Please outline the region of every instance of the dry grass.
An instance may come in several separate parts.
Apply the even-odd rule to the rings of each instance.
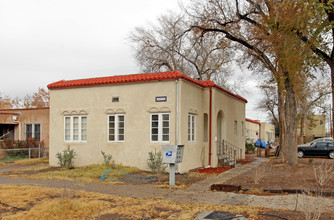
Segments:
[[[107,175],[108,180],[104,181],[105,183],[109,183],[114,182],[109,179],[117,178],[124,175],[121,171],[114,169],[110,166],[100,165],[95,164],[95,165],[84,166],[82,167],[77,167],[74,169],[69,169],[63,168],[56,170],[48,171],[51,167],[46,167],[29,169],[23,170],[14,171],[7,173],[3,173],[8,177],[24,177],[32,179],[42,179],[65,180],[74,180],[88,182],[102,182],[100,178],[103,173],[105,173],[106,169],[110,169],[111,172]],[[117,165],[117,168],[123,170],[127,174],[131,174],[140,172],[139,168]]]
[[[145,218],[156,219],[192,219],[200,212],[207,210],[226,211],[238,214],[249,215],[249,219],[256,219],[258,213],[268,210],[264,208],[241,206],[199,204],[187,203],[181,203],[165,201],[159,198],[149,199],[140,199],[100,194],[98,193],[91,193],[80,191],[75,191],[76,196],[71,199],[62,196],[62,190],[27,186],[0,186],[0,201],[7,204],[26,209],[28,211],[19,211],[0,205],[0,218],[5,219],[81,219],[85,218],[98,219],[102,216],[117,216],[130,219],[141,219]]]
[[[36,158],[32,159],[23,159],[10,161],[10,163],[8,163],[0,162],[1,167],[2,166],[9,165],[30,165],[43,164],[47,164],[49,163],[49,159],[47,158],[43,158],[37,159],[39,158]]]
[[[15,162],[11,164],[18,165],[28,165],[43,164],[48,164],[49,162],[49,158],[43,158],[37,159],[39,158],[36,158],[32,159],[26,159],[14,161]]]
[[[298,198],[297,203],[297,209],[302,212],[306,220],[316,220],[320,219],[321,216],[323,211],[324,201],[321,201],[318,199],[323,198],[320,193],[319,193],[315,195],[306,190],[306,191],[297,197]]]
[[[268,174],[269,170],[270,169],[266,166],[268,165],[264,163],[264,164],[261,165],[256,168],[255,173],[253,177],[253,180],[255,184],[259,184],[262,179]]]

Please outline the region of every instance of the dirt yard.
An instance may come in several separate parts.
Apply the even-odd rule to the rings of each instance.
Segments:
[[[242,189],[261,189],[286,190],[318,191],[322,190],[324,192],[334,193],[334,178],[333,171],[334,161],[325,157],[320,157],[316,158],[298,158],[298,166],[290,166],[285,162],[280,159],[271,159],[270,161],[263,164],[257,168],[237,177],[231,179],[223,184],[241,185]],[[316,179],[315,174],[318,176],[318,180],[322,178],[323,183],[321,187],[319,183]]]

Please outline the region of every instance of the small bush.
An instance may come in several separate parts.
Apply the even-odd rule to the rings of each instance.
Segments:
[[[39,148],[40,145],[41,151],[41,155],[43,155],[44,144],[43,141],[39,141],[38,139],[31,138],[27,138],[27,140],[14,140],[10,138],[6,138],[5,140],[0,142],[0,149],[14,149],[33,148]],[[27,150],[24,150],[20,151],[9,151],[8,154],[9,157],[20,157],[24,158],[28,157],[29,153],[29,151]],[[31,158],[37,158],[38,156],[38,150],[32,150],[31,153]]]
[[[153,174],[164,172],[165,172],[166,167],[163,163],[162,155],[161,151],[157,152],[156,151],[154,152],[148,152],[149,156],[147,160],[147,164]]]
[[[62,167],[67,167],[65,168],[69,169],[73,168],[73,159],[76,157],[77,153],[72,149],[70,149],[70,146],[66,146],[68,147],[63,151],[63,154],[59,153],[56,154],[56,156],[58,160],[58,164]]]
[[[112,159],[112,155],[110,154],[105,154],[105,152],[101,151],[101,153],[103,157],[104,161],[103,164],[107,166],[109,166]]]
[[[255,146],[254,145],[249,143],[245,143],[245,147],[247,151],[253,151],[254,153],[255,149]]]
[[[312,164],[314,161],[313,157],[312,159],[311,157],[308,161],[308,163]]]

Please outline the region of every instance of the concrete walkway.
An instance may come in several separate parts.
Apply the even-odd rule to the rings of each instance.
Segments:
[[[114,195],[125,196],[140,198],[151,198],[158,197],[166,200],[180,202],[206,203],[228,205],[237,205],[258,206],[276,209],[285,209],[294,210],[296,206],[297,195],[293,194],[288,195],[266,196],[261,196],[240,194],[223,192],[213,192],[209,190],[211,185],[217,183],[223,183],[227,180],[242,174],[252,169],[254,169],[268,159],[264,158],[257,158],[257,160],[251,163],[237,167],[220,174],[217,176],[199,182],[184,190],[167,189],[163,188],[158,188],[153,184],[115,185],[100,183],[90,183],[75,181],[43,180],[35,180],[24,178],[8,178],[4,176],[0,176],[0,184],[7,185],[28,185],[55,188],[62,188],[66,187],[75,190],[82,190],[90,192],[95,192]],[[334,212],[334,199],[330,198],[312,198],[312,204],[323,204],[322,209],[325,211]],[[1,167],[0,166],[0,172],[7,168]]]
[[[214,177],[210,178],[204,180],[194,184],[187,188],[187,191],[197,191],[197,192],[201,191],[201,192],[210,190],[210,186],[213,184],[220,184],[225,182],[228,180],[254,169],[262,163],[270,160],[268,158],[264,158],[258,157],[256,160],[250,163],[240,166],[234,168],[220,174]]]

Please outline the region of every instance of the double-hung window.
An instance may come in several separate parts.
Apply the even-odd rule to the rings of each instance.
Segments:
[[[39,139],[40,141],[41,133],[41,128],[40,124],[26,124],[25,127],[25,135],[26,139],[29,138]]]
[[[194,114],[188,114],[188,141],[193,142],[195,141],[195,128],[196,118]]]
[[[111,115],[108,115],[108,141],[111,142],[124,142],[125,138],[125,115],[123,114],[115,114]]]
[[[64,127],[64,131],[65,141],[70,142],[86,142],[87,140],[87,116],[84,115],[80,116],[76,116],[72,115],[74,116],[65,116],[64,118],[64,122],[65,126]]]
[[[170,140],[170,113],[153,113],[155,114],[151,114],[151,142],[158,142],[156,143],[163,142],[169,142]]]

